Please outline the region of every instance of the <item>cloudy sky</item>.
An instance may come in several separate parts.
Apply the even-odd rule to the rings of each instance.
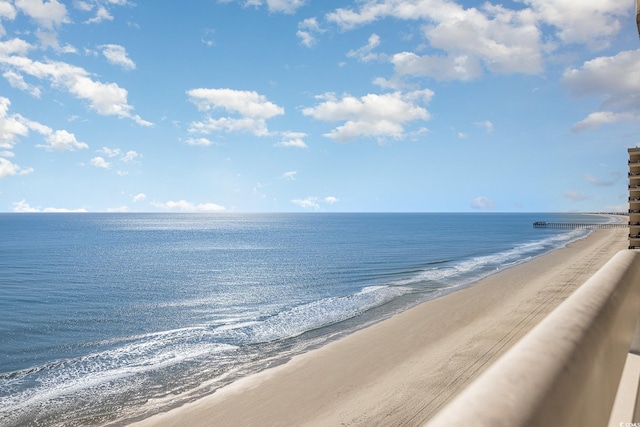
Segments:
[[[640,144],[640,45],[632,0],[503,0],[499,2],[472,0],[74,0],[0,0],[0,212],[80,211],[97,212],[348,212],[377,211],[467,212],[606,211],[626,209],[627,148]]]

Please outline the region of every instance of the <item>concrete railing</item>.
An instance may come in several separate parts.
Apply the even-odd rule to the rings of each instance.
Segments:
[[[501,427],[517,427],[532,426],[547,427],[562,426],[599,427],[607,425],[624,366],[630,347],[640,312],[640,251],[626,250],[618,253],[597,272],[427,424],[428,427],[482,426]]]

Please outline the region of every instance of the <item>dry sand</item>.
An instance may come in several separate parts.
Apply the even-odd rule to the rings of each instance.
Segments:
[[[135,424],[139,426],[378,426],[415,426],[423,424],[580,285],[619,251],[627,248],[627,229],[599,229],[588,237],[563,248],[489,277],[467,288],[428,302],[315,350],[293,358],[290,362],[240,380],[202,399]]]

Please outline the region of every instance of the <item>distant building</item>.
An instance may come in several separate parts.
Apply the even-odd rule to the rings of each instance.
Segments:
[[[640,37],[640,0],[636,0],[636,19],[638,30],[638,31]]]
[[[629,166],[629,171],[628,173],[629,183],[628,187],[629,191],[629,248],[631,249],[640,248],[640,148],[628,148],[629,158],[628,164]]]
[[[640,248],[640,148],[628,148],[629,158],[629,170],[628,174],[629,178],[629,249]],[[639,37],[640,35],[640,0],[636,0],[636,20]]]

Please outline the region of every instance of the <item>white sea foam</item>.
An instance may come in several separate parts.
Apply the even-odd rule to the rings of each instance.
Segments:
[[[137,376],[143,373],[157,370],[205,355],[234,351],[237,347],[232,345],[207,341],[204,336],[206,328],[185,328],[135,336],[120,340],[110,340],[108,343],[116,347],[75,358],[56,362],[17,373],[6,379],[0,379],[0,388],[5,389],[0,395],[0,419],[17,419],[25,412],[46,410],[49,406],[59,405],[68,397],[74,397],[97,390],[101,393],[109,392],[120,393],[137,386]],[[22,387],[26,383],[34,383],[32,387]]]
[[[403,294],[410,292],[410,288],[395,286],[369,286],[354,294],[338,297],[327,298],[307,303],[282,311],[259,322],[254,322],[232,328],[218,328],[213,334],[231,338],[235,341],[251,344],[268,342],[297,336],[306,332],[349,319],[370,309],[381,305]]]
[[[524,243],[511,249],[492,254],[475,257],[425,270],[408,278],[404,278],[393,282],[392,285],[409,286],[425,283],[435,282],[450,287],[462,286],[504,269],[528,261],[533,257],[565,246],[569,243],[584,237],[591,231],[579,229],[570,232],[535,241]]]

